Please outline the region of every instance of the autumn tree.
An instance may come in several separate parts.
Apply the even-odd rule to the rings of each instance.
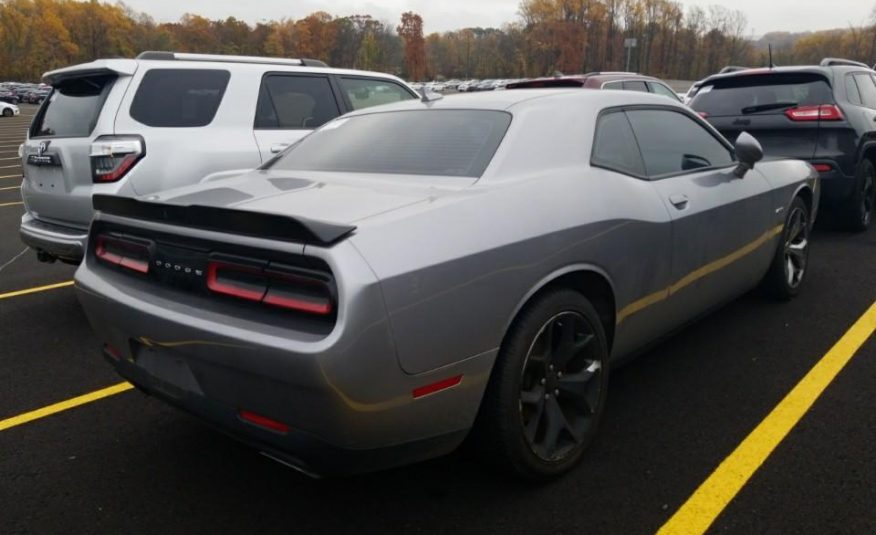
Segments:
[[[406,12],[402,14],[401,23],[397,28],[397,32],[404,42],[405,66],[405,71],[409,79],[418,80],[423,79],[426,73],[426,64],[425,41],[423,34],[423,21],[421,16],[413,12]]]

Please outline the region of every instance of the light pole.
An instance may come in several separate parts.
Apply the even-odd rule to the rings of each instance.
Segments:
[[[624,46],[626,50],[626,72],[630,72],[631,52],[633,48],[637,47],[637,38],[626,38],[624,41]]]

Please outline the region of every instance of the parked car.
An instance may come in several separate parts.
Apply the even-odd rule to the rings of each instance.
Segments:
[[[706,79],[695,82],[684,95],[685,96],[679,96],[684,104],[689,104]],[[720,70],[717,74],[723,74],[748,70],[750,67],[736,66],[726,66]]]
[[[137,198],[97,195],[86,260],[75,274],[78,296],[115,370],[140,389],[194,414],[270,456],[312,475],[369,471],[434,457],[455,449],[467,435],[488,461],[527,479],[548,479],[570,470],[581,458],[604,411],[609,369],[641,348],[760,283],[785,300],[797,294],[806,277],[810,227],[818,209],[819,177],[805,161],[760,161],[759,144],[750,136],[739,136],[735,148],[690,109],[663,97],[624,91],[532,90],[406,102],[346,115],[327,124],[257,170],[244,175]]]
[[[561,88],[578,87],[596,89],[609,89],[648,92],[668,97],[677,102],[682,102],[677,94],[663,81],[653,77],[627,72],[596,72],[585,74],[541,78],[508,84],[507,89]]]
[[[761,141],[768,156],[797,158],[810,162],[822,176],[824,207],[836,212],[850,230],[864,231],[871,225],[876,199],[876,80],[876,73],[865,64],[827,57],[817,66],[802,66],[744,70],[711,77],[705,80],[690,105],[732,141],[742,131],[753,133]]]
[[[379,73],[328,68],[320,61],[152,52],[143,53],[136,59],[106,59],[49,72],[44,77],[56,90],[34,118],[23,148],[24,179],[21,193],[26,209],[20,228],[21,239],[35,250],[40,259],[79,263],[92,214],[91,199],[92,194],[142,195],[194,183],[213,173],[255,168],[324,123],[348,111],[417,97],[416,93],[397,77]]]
[[[19,97],[12,91],[8,89],[0,89],[0,102],[3,102],[11,104],[18,104],[20,101]]]
[[[9,117],[16,116],[20,114],[20,108],[16,105],[1,101],[0,102],[0,114],[3,117]]]

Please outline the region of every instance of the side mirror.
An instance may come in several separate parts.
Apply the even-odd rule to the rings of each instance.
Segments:
[[[743,178],[747,172],[754,168],[754,164],[763,159],[763,150],[759,142],[752,136],[746,132],[742,132],[738,137],[735,143],[735,152],[739,163],[734,172],[735,176],[739,178]]]

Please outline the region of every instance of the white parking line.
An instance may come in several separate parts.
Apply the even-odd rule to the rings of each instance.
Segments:
[[[17,156],[13,156],[15,157],[10,157],[0,158],[0,161],[7,160],[16,160],[21,159]]]
[[[22,166],[20,164],[18,165],[4,166],[0,166],[0,169],[4,169],[19,168]]]
[[[0,187],[0,191],[4,191],[17,189],[21,189],[21,186],[10,186],[8,187]]]
[[[15,174],[11,175],[8,175],[0,176],[0,179],[19,178],[23,177],[22,176],[21,174]]]

